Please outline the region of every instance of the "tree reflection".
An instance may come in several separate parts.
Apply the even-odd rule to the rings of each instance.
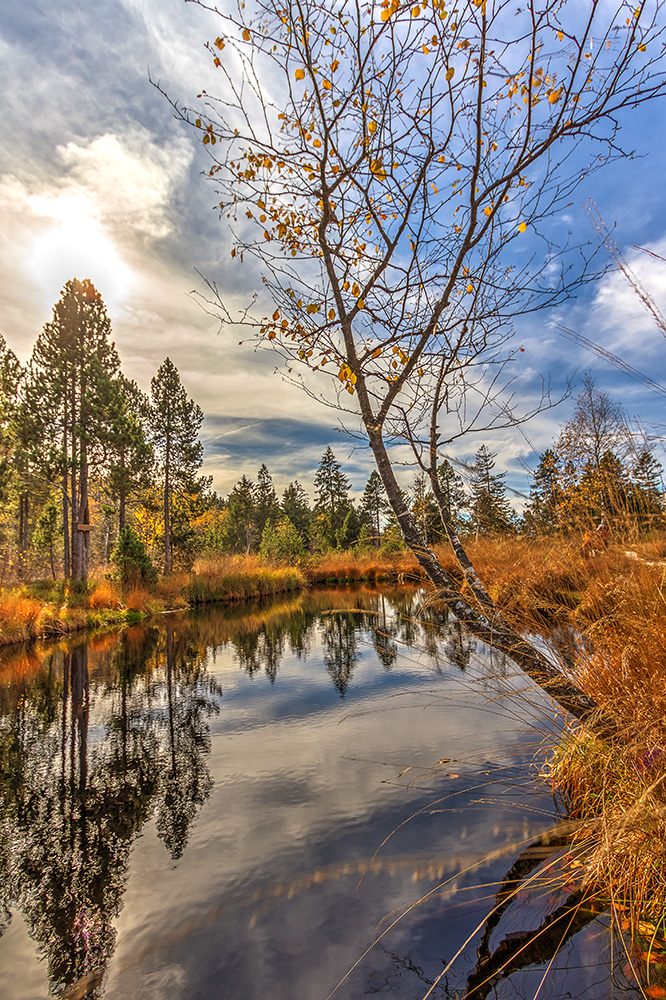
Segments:
[[[181,855],[193,820],[212,787],[206,760],[210,747],[206,718],[217,709],[218,691],[207,676],[199,655],[195,667],[185,636],[175,639],[172,625],[166,630],[166,651],[161,647],[158,629],[135,629],[121,635],[111,655],[104,647],[97,656],[93,643],[78,642],[50,652],[30,682],[22,679],[18,661],[3,688],[5,713],[0,721],[0,811],[2,838],[0,861],[0,934],[10,924],[12,905],[21,907],[33,938],[47,959],[51,988],[66,997],[101,995],[104,973],[115,945],[113,919],[121,909],[132,842],[153,811],[157,814],[158,830],[173,858]],[[95,718],[94,739],[90,739],[92,713]],[[94,675],[92,681],[88,657],[93,656]]]

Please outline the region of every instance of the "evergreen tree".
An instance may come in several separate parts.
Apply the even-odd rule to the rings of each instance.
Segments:
[[[631,473],[633,506],[638,523],[639,529],[647,530],[663,519],[664,513],[664,502],[662,482],[662,466],[655,458],[648,446],[643,446],[635,462]]]
[[[317,533],[319,541],[324,547],[334,548],[337,544],[338,536],[351,505],[349,501],[348,492],[351,484],[347,477],[342,473],[340,464],[336,461],[332,450],[329,445],[324,453],[314,478],[314,486],[316,494],[315,512],[317,521]]]
[[[528,530],[534,533],[549,533],[560,527],[564,492],[562,481],[562,473],[557,453],[549,447],[539,458],[538,466],[532,474],[533,483],[530,492],[530,498],[524,513],[525,524]]]
[[[53,310],[53,320],[45,325],[34,347],[31,362],[31,376],[26,395],[28,407],[50,445],[49,453],[40,452],[40,459],[45,470],[59,477],[62,484],[65,575],[82,582],[87,580],[90,543],[89,478],[91,465],[101,463],[104,457],[103,445],[110,435],[114,409],[114,380],[119,368],[119,358],[110,337],[111,327],[101,295],[91,281],[74,279],[67,282]]]
[[[227,550],[234,552],[249,553],[257,538],[256,526],[257,522],[256,514],[255,485],[243,475],[241,480],[235,485],[227,501],[227,510],[224,525],[224,543]]]
[[[475,455],[471,484],[472,492],[471,512],[477,535],[482,534],[502,534],[514,531],[515,518],[506,496],[505,478],[506,473],[493,474],[496,454],[492,452],[483,444]]]
[[[441,519],[437,505],[427,477],[424,473],[418,473],[414,481],[410,508],[416,524],[426,544],[430,544],[439,538],[442,527]]]
[[[345,549],[351,548],[358,541],[361,530],[361,519],[352,504],[348,509],[341,527],[337,534],[337,542],[338,548]]]
[[[445,503],[445,514],[453,525],[456,530],[460,530],[462,519],[462,514],[469,504],[462,477],[455,472],[449,460],[445,459],[438,467],[437,473],[439,484]]]
[[[150,423],[152,440],[159,458],[163,480],[164,542],[164,571],[167,575],[171,570],[172,561],[171,544],[171,511],[173,490],[177,487],[184,488],[192,487],[195,475],[203,460],[203,446],[198,440],[198,432],[203,421],[203,413],[198,405],[188,398],[175,365],[167,357],[151,382],[151,400]]]
[[[112,431],[107,444],[109,458],[106,483],[110,498],[118,505],[118,532],[122,531],[126,523],[128,501],[133,494],[148,487],[154,458],[152,448],[146,437],[146,422],[150,412],[148,400],[135,383],[120,374],[114,383],[115,395],[114,402],[115,412]]]
[[[282,516],[275,525],[270,520],[266,521],[261,540],[260,553],[261,557],[294,563],[298,563],[305,553],[305,549],[302,538],[296,528],[286,516]]]
[[[381,526],[382,518],[386,516],[390,508],[381,479],[377,470],[373,470],[366,484],[361,501],[361,520],[370,530],[375,546],[379,547],[381,543]]]
[[[312,532],[312,513],[307,495],[305,491],[298,481],[294,481],[285,488],[282,498],[281,508],[284,515],[291,523],[298,532],[306,549],[310,547]]]
[[[255,491],[255,504],[256,534],[258,538],[262,537],[265,526],[268,522],[275,523],[280,516],[280,505],[274,488],[272,479],[265,464],[262,464],[258,473]]]
[[[53,580],[56,580],[55,561],[55,546],[60,530],[58,505],[51,496],[43,507],[35,526],[33,540],[37,550],[47,552],[49,557],[49,562]]]

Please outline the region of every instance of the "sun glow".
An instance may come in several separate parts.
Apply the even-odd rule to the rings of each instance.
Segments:
[[[71,210],[60,213],[60,221],[36,241],[28,259],[28,270],[50,303],[56,302],[66,281],[75,277],[82,280],[88,278],[94,283],[110,310],[122,303],[129,293],[132,282],[131,272],[108,237],[103,232],[98,222],[80,211],[78,207],[72,206]]]

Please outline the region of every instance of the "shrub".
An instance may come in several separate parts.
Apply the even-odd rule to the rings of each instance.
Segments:
[[[283,518],[274,527],[270,522],[266,523],[262,536],[260,551],[261,557],[292,563],[298,563],[303,556],[305,551],[302,539],[295,527],[288,518]]]
[[[157,581],[157,573],[146,551],[144,544],[130,526],[125,526],[119,534],[117,543],[111,555],[111,560],[117,568],[117,576],[121,583],[123,589],[142,586],[153,586]]]

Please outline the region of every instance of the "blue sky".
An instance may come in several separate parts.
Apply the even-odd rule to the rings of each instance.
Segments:
[[[282,380],[269,353],[255,352],[201,309],[190,292],[203,289],[200,273],[231,295],[259,281],[249,264],[242,274],[230,265],[229,236],[213,208],[216,193],[201,175],[208,161],[194,134],[176,120],[165,98],[149,83],[149,72],[173,96],[188,104],[202,88],[216,94],[221,86],[203,46],[220,31],[216,15],[184,0],[102,0],[93,4],[7,0],[0,11],[0,135],[0,332],[24,361],[67,278],[92,277],[106,301],[125,373],[145,388],[166,355],[177,365],[187,390],[204,409],[205,466],[218,490],[226,494],[243,472],[253,477],[265,461],[280,489],[297,477],[308,487],[323,450],[329,443],[360,491],[371,469],[369,452],[341,434],[335,414]],[[657,381],[666,383],[666,343],[624,280],[611,273],[553,313],[525,317],[517,326],[527,376],[550,376],[556,388],[588,371],[658,438],[663,432],[662,400],[557,332],[558,323],[570,327],[616,354]],[[666,265],[632,248],[639,245],[666,256],[665,106],[662,102],[626,113],[621,142],[637,155],[613,164],[579,187],[569,214],[556,222],[578,240],[597,240],[584,201],[592,199],[647,290],[666,313]],[[483,442],[498,453],[497,468],[507,469],[512,487],[527,489],[525,470],[552,440],[572,410],[571,399],[524,427],[458,443],[454,456],[470,456]],[[660,443],[656,455],[666,462]]]

